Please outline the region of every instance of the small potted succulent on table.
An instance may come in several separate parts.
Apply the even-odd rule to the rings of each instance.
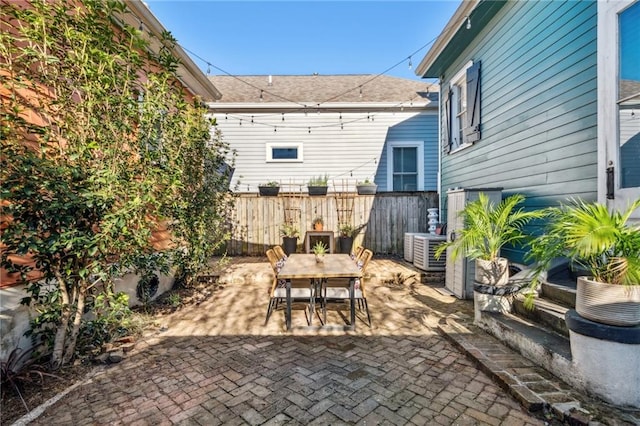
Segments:
[[[324,257],[327,253],[328,251],[328,247],[320,241],[319,241],[313,246],[312,251],[315,256],[315,259],[317,263],[321,263],[324,261]]]
[[[328,175],[325,174],[324,176],[320,175],[321,176],[311,178],[308,183],[308,192],[310,196],[317,196],[326,195],[328,190]]]
[[[276,181],[271,181],[264,184],[260,184],[258,187],[260,196],[277,196],[279,192],[280,186],[278,182]]]

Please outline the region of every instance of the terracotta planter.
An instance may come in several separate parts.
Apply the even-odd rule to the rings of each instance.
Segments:
[[[590,277],[578,277],[577,282],[576,305],[576,310],[580,316],[596,322],[610,325],[627,326],[634,326],[640,324],[640,286],[627,286],[603,283],[590,279]]]
[[[481,259],[476,259],[475,264],[475,281],[479,284],[495,286],[504,286],[508,284],[509,277],[508,262],[507,258],[498,258],[494,261],[489,261]]]

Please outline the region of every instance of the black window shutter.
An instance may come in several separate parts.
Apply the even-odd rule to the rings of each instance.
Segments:
[[[453,91],[449,90],[445,98],[444,106],[443,111],[444,109],[444,117],[445,123],[444,127],[445,131],[445,141],[446,145],[445,149],[447,153],[451,151],[452,147],[451,127],[452,119],[453,119],[452,114],[452,107],[451,102],[452,96],[452,92]]]
[[[467,98],[467,126],[464,131],[466,143],[472,143],[481,139],[480,106],[480,67],[481,63],[479,60],[466,70]]]

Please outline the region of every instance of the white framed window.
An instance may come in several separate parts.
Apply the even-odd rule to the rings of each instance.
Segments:
[[[266,162],[303,162],[303,144],[300,142],[284,142],[280,143],[266,143]]]
[[[480,139],[480,62],[470,61],[456,74],[451,78],[447,95],[444,102],[444,112],[447,149],[449,153],[468,147]]]
[[[387,145],[387,191],[419,191],[424,190],[424,141],[390,141]]]

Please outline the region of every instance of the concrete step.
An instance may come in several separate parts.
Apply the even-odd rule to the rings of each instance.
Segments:
[[[559,283],[546,281],[542,283],[540,297],[553,301],[567,308],[575,308],[576,288],[575,282],[572,283],[568,282]]]
[[[534,299],[534,305],[533,309],[527,309],[524,305],[524,296],[518,296],[514,301],[512,308],[512,313],[517,316],[528,320],[567,338],[569,337],[569,331],[565,321],[564,315],[569,308],[546,298],[538,298]]]
[[[526,319],[509,314],[482,312],[481,318],[478,325],[508,346],[530,359],[535,360],[537,364],[566,382],[572,384],[577,384],[581,379],[577,376],[571,363],[572,359],[569,339],[566,337],[544,328]]]
[[[492,333],[486,333],[486,325],[478,326],[472,323],[472,319],[462,315],[452,314],[440,321],[438,328],[439,332],[464,353],[505,390],[512,395],[529,411],[544,410],[549,421],[544,424],[557,425],[559,421],[567,425],[638,424],[639,419],[635,411],[622,411],[577,391],[577,386],[563,379],[554,372],[546,368],[541,368],[539,355],[521,354]],[[505,328],[521,328],[528,333],[539,334],[539,332],[514,320],[510,321],[508,317],[500,319],[500,314],[483,313],[484,322],[494,317],[497,321],[503,321]],[[553,337],[545,336],[546,342],[544,346],[549,347],[556,345],[564,346],[564,339],[560,336]],[[571,360],[564,357],[570,355],[556,355],[566,362]],[[570,363],[564,367],[571,369]]]

